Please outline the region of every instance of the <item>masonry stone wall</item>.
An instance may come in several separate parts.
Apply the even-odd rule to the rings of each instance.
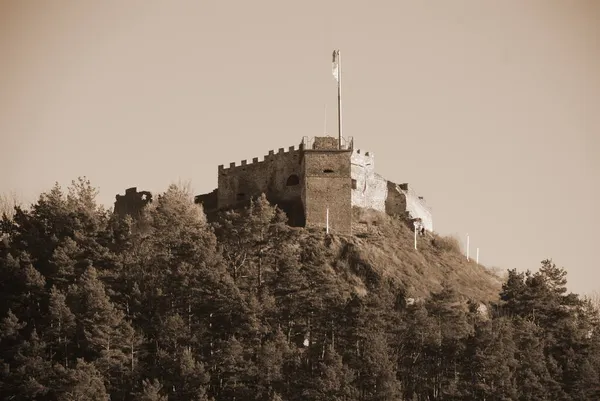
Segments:
[[[204,212],[208,212],[217,210],[218,206],[218,189],[212,190],[212,192],[205,194],[195,196],[194,201],[198,204],[202,204]]]
[[[327,223],[327,209],[329,209],[329,228],[332,233],[343,234],[351,234],[352,215],[350,150],[337,150],[338,142],[332,140],[329,144],[324,141],[310,150],[305,150],[303,156],[304,182],[302,196],[302,201],[305,207],[306,227],[320,227],[325,228]]]
[[[142,191],[138,192],[136,187],[126,189],[125,195],[117,194],[114,206],[114,213],[122,217],[129,215],[135,218],[139,216],[142,210],[148,203],[152,202],[152,194],[147,191]]]
[[[433,231],[431,210],[419,196],[406,184],[397,184],[387,180],[375,172],[375,159],[373,153],[357,150],[352,152],[351,160],[352,176],[352,205],[358,207],[385,212],[390,215],[399,215],[411,219],[421,219],[426,230]]]
[[[427,231],[433,231],[433,224],[431,208],[426,205],[425,201],[422,197],[418,196],[416,192],[406,184],[400,184],[400,185],[390,182],[388,188],[389,193],[388,198],[390,199],[389,204],[389,211],[392,215],[394,209],[398,210],[405,209],[405,214],[410,219],[420,219],[423,226]]]
[[[387,214],[392,215],[400,215],[398,216],[408,217],[406,207],[407,203],[405,194],[401,191],[396,183],[389,181],[386,182],[387,190],[387,195],[385,203],[385,210]]]
[[[277,205],[287,213],[291,225],[304,225],[304,212],[301,201],[303,173],[301,165],[301,151],[293,146],[287,149],[281,148],[276,152],[271,150],[262,160],[255,158],[250,162],[243,160],[239,164],[231,163],[228,168],[222,165],[218,167],[218,187],[216,191],[216,209],[233,208],[246,206],[252,198],[257,199],[263,192],[270,202]],[[195,197],[197,202],[211,202],[213,198],[207,195]]]
[[[381,176],[375,172],[375,164],[374,155],[369,152],[363,152],[359,150],[352,151],[351,160],[352,194],[351,194],[353,206],[385,212],[385,207],[387,195],[387,181]]]
[[[408,191],[403,191],[405,195],[406,199],[406,207],[407,211],[411,217],[416,218],[420,218],[423,226],[426,230],[432,232],[433,230],[433,223],[431,210],[426,204],[423,198],[418,196],[415,192],[409,189]]]
[[[372,153],[353,149],[353,141],[344,142],[340,150],[338,137],[316,137],[312,139],[304,139],[299,148],[291,147],[286,150],[281,147],[278,152],[271,151],[261,160],[254,158],[252,162],[230,163],[229,167],[218,166],[218,188],[211,193],[197,196],[195,202],[203,204],[206,212],[242,207],[248,204],[249,200],[265,193],[270,202],[276,204],[287,213],[291,225],[325,228],[327,211],[329,207],[329,226],[331,231],[342,234],[351,234],[352,207],[374,210],[411,219],[420,219],[426,230],[433,231],[431,208],[406,184],[397,184],[387,180],[375,172],[375,159]]]
[[[229,167],[219,166],[218,173],[218,208],[228,207],[265,193],[269,198],[287,200],[300,197],[301,189],[300,183],[302,172],[300,162],[300,151],[291,146],[286,152],[282,147],[276,154],[273,150],[260,161],[255,157],[250,164],[245,159],[238,165],[231,163]]]

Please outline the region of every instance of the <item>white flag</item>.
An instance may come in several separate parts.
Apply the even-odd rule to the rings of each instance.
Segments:
[[[334,76],[337,82],[339,82],[339,50],[335,50],[333,51],[332,70],[333,76]]]

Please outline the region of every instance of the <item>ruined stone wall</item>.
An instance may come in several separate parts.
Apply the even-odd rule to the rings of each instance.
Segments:
[[[385,212],[386,208],[387,188],[387,181],[375,172],[375,164],[374,155],[369,152],[361,152],[361,150],[352,151],[351,158],[351,167],[352,189],[351,197],[353,206]]]
[[[407,207],[406,198],[403,192],[399,189],[398,185],[390,181],[386,181],[387,191],[387,195],[385,203],[385,212],[390,215],[398,215],[404,217],[410,218],[407,214],[406,205]]]
[[[137,187],[127,188],[124,195],[117,194],[114,206],[114,213],[122,217],[129,215],[135,218],[139,216],[143,208],[152,201],[152,194],[147,191],[143,191],[137,192]]]
[[[390,214],[401,214],[396,212],[404,209],[404,215],[411,219],[419,218],[427,231],[433,231],[432,213],[431,208],[427,206],[424,199],[418,196],[416,192],[406,184],[401,184],[399,185],[389,181],[388,186],[388,200],[386,203],[386,211]]]
[[[420,218],[426,230],[433,231],[431,208],[406,184],[397,184],[387,180],[375,172],[374,154],[353,149],[353,140],[340,149],[337,137],[316,137],[310,140],[304,139],[299,149],[290,146],[287,151],[282,148],[276,153],[272,151],[261,160],[254,158],[250,164],[244,159],[240,164],[232,163],[226,169],[222,164],[218,169],[218,189],[208,194],[196,196],[196,202],[204,205],[205,211],[215,211],[219,209],[244,207],[252,199],[265,193],[271,203],[276,204],[286,212],[291,225],[326,228],[326,211],[329,206],[330,231],[345,234],[351,233],[352,207],[374,210],[411,219]]]
[[[409,189],[408,191],[404,191],[407,205],[406,208],[410,216],[414,218],[420,218],[425,229],[428,231],[432,232],[433,228],[432,213],[430,208],[426,204],[423,198],[419,197],[416,192]]]
[[[218,189],[212,190],[212,192],[205,194],[195,196],[194,201],[197,204],[202,204],[204,212],[209,212],[217,210],[218,206]]]
[[[306,226],[325,228],[327,220],[327,208],[329,208],[329,224],[330,232],[340,234],[351,234],[352,213],[351,190],[351,174],[350,161],[351,151],[345,150],[325,150],[320,151],[316,150],[308,150],[304,152],[303,158],[304,180],[302,199],[305,208]]]

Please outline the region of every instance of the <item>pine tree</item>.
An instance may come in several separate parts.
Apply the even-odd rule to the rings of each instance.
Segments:
[[[558,384],[551,376],[548,370],[546,359],[544,353],[544,343],[540,341],[541,329],[535,324],[520,318],[514,321],[515,327],[515,339],[517,339],[517,352],[516,356],[518,364],[515,376],[517,380],[517,384],[520,401],[539,401],[551,399],[561,399],[563,395]]]
[[[463,377],[460,386],[465,398],[489,401],[506,401],[518,399],[518,394],[515,374],[518,364],[514,356],[517,352],[511,320],[503,317],[486,320],[479,320],[475,325],[475,332],[467,339],[464,359],[462,363]]]
[[[290,356],[292,351],[289,345],[285,334],[279,328],[274,334],[261,345],[257,352],[256,360],[257,378],[257,396],[261,399],[268,399],[273,396],[276,392],[282,392],[286,389],[284,381],[286,374],[285,365],[286,361]]]
[[[22,342],[17,346],[15,355],[10,368],[10,374],[5,383],[5,390],[7,394],[16,395],[15,399],[24,400],[43,400],[50,390],[53,381],[52,372],[52,365],[48,358],[46,345],[39,337],[35,328],[31,333],[28,340]]]
[[[89,359],[94,359],[96,365],[106,379],[108,390],[119,389],[129,381],[128,376],[131,372],[132,357],[130,353],[131,341],[134,331],[129,322],[125,320],[123,312],[115,307],[107,295],[103,284],[99,279],[95,268],[89,266],[79,279],[77,285],[71,288],[71,304],[76,316],[76,338],[79,355]]]
[[[174,386],[176,389],[177,398],[196,401],[209,401],[207,389],[210,380],[210,376],[203,363],[197,360],[189,349],[185,348],[179,353],[178,379]]]
[[[76,318],[66,303],[66,296],[59,290],[53,286],[50,291],[48,311],[48,323],[44,335],[52,350],[51,352],[54,356],[55,360],[59,361],[67,368],[69,367],[73,351],[69,349],[70,345],[74,340],[76,324]]]
[[[160,395],[163,387],[158,379],[153,379],[152,381],[144,379],[142,383],[142,390],[135,394],[135,399],[141,401],[168,401],[168,395]]]
[[[57,392],[57,401],[108,401],[110,398],[105,388],[103,375],[98,371],[92,363],[88,363],[81,359],[77,359],[75,366],[71,369],[66,369],[59,365],[54,368],[60,378],[60,388]]]

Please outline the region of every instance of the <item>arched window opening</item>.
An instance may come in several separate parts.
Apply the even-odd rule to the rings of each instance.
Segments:
[[[289,176],[286,183],[286,186],[294,186],[299,184],[300,182],[299,177],[295,174],[293,174]]]
[[[352,179],[351,181],[352,185],[352,189],[357,189],[357,181],[356,179]]]

